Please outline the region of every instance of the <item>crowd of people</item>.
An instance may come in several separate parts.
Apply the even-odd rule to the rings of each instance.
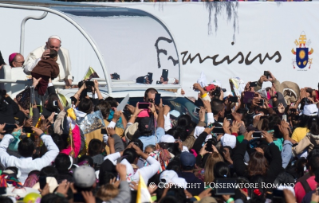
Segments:
[[[92,1],[84,0],[58,0],[61,1],[65,1],[82,2],[180,2],[180,0],[91,0]],[[279,1],[281,2],[286,1],[313,1],[311,0],[181,0],[183,2],[214,2],[231,1]]]
[[[244,203],[269,202],[289,202],[308,203],[319,202],[319,119],[318,109],[319,91],[309,87],[301,88],[295,83],[288,81],[280,83],[270,71],[266,71],[257,81],[246,83],[239,95],[233,94],[227,95],[217,80],[206,85],[200,81],[192,86],[198,93],[198,99],[193,101],[198,107],[198,120],[196,124],[187,113],[178,117],[176,122],[171,122],[171,108],[157,99],[158,91],[153,88],[146,89],[143,100],[134,105],[126,104],[125,113],[118,109],[119,102],[111,97],[103,98],[97,81],[82,81],[78,83],[78,90],[70,99],[62,98],[57,94],[52,82],[56,79],[65,81],[68,86],[73,80],[69,73],[70,69],[67,60],[61,58],[67,56],[66,50],[61,50],[61,39],[57,36],[51,36],[45,46],[41,47],[30,53],[26,62],[21,54],[15,53],[9,56],[9,63],[12,68],[24,66],[24,71],[32,76],[33,83],[14,98],[10,97],[3,88],[0,93],[0,203],[8,203],[22,201],[27,203],[76,202],[157,202],[161,203],[208,202]],[[271,82],[271,87],[264,88],[264,82]],[[36,97],[41,97],[42,103],[37,103]],[[5,64],[1,56],[0,65]]]

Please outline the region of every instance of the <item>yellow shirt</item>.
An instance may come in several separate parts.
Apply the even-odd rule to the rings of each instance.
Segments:
[[[309,129],[305,127],[299,127],[294,130],[291,138],[297,142],[300,142],[306,135],[309,131]]]

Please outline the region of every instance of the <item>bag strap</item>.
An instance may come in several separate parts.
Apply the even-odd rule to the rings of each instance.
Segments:
[[[306,178],[302,178],[300,181],[300,182],[302,185],[304,189],[306,194],[311,191],[312,191],[312,190],[309,185]]]

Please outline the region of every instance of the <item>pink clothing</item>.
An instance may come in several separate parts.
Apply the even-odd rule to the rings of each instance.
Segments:
[[[72,134],[74,146],[74,157],[77,157],[80,151],[81,145],[81,139],[80,130],[78,126],[79,125],[75,125],[74,129],[72,130]],[[71,155],[70,154],[72,150],[72,148],[70,144],[66,149],[60,150],[62,151],[59,153],[63,153],[67,155]]]
[[[298,203],[301,203],[302,201],[302,200],[306,194],[306,193],[301,183],[299,182],[297,182],[294,189],[295,193],[295,197],[296,197]],[[315,180],[315,176],[310,176],[307,180],[308,183],[311,189],[311,190],[315,190],[317,185],[316,181]]]

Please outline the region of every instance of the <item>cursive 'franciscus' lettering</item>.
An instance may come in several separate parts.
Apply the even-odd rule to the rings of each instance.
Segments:
[[[276,51],[271,57],[267,52],[263,59],[261,52],[250,60],[249,57],[250,59],[251,52],[249,52],[246,56],[246,58],[242,52],[238,52],[237,55],[232,58],[231,59],[229,55],[225,56],[222,60],[218,61],[217,59],[219,56],[219,54],[217,54],[213,56],[207,56],[204,58],[203,59],[199,53],[192,57],[190,53],[188,55],[188,51],[183,51],[185,52],[181,52],[182,57],[183,55],[182,61],[183,65],[187,64],[190,61],[191,64],[197,57],[199,61],[199,63],[203,63],[206,59],[211,59],[213,63],[214,66],[216,66],[225,62],[225,61],[229,64],[236,60],[238,57],[238,63],[241,64],[245,62],[246,65],[251,65],[255,60],[259,58],[259,63],[262,64],[263,64],[266,59],[272,60],[272,59],[276,57],[278,58],[274,61],[277,63],[280,62],[282,58],[280,52],[278,51]]]

